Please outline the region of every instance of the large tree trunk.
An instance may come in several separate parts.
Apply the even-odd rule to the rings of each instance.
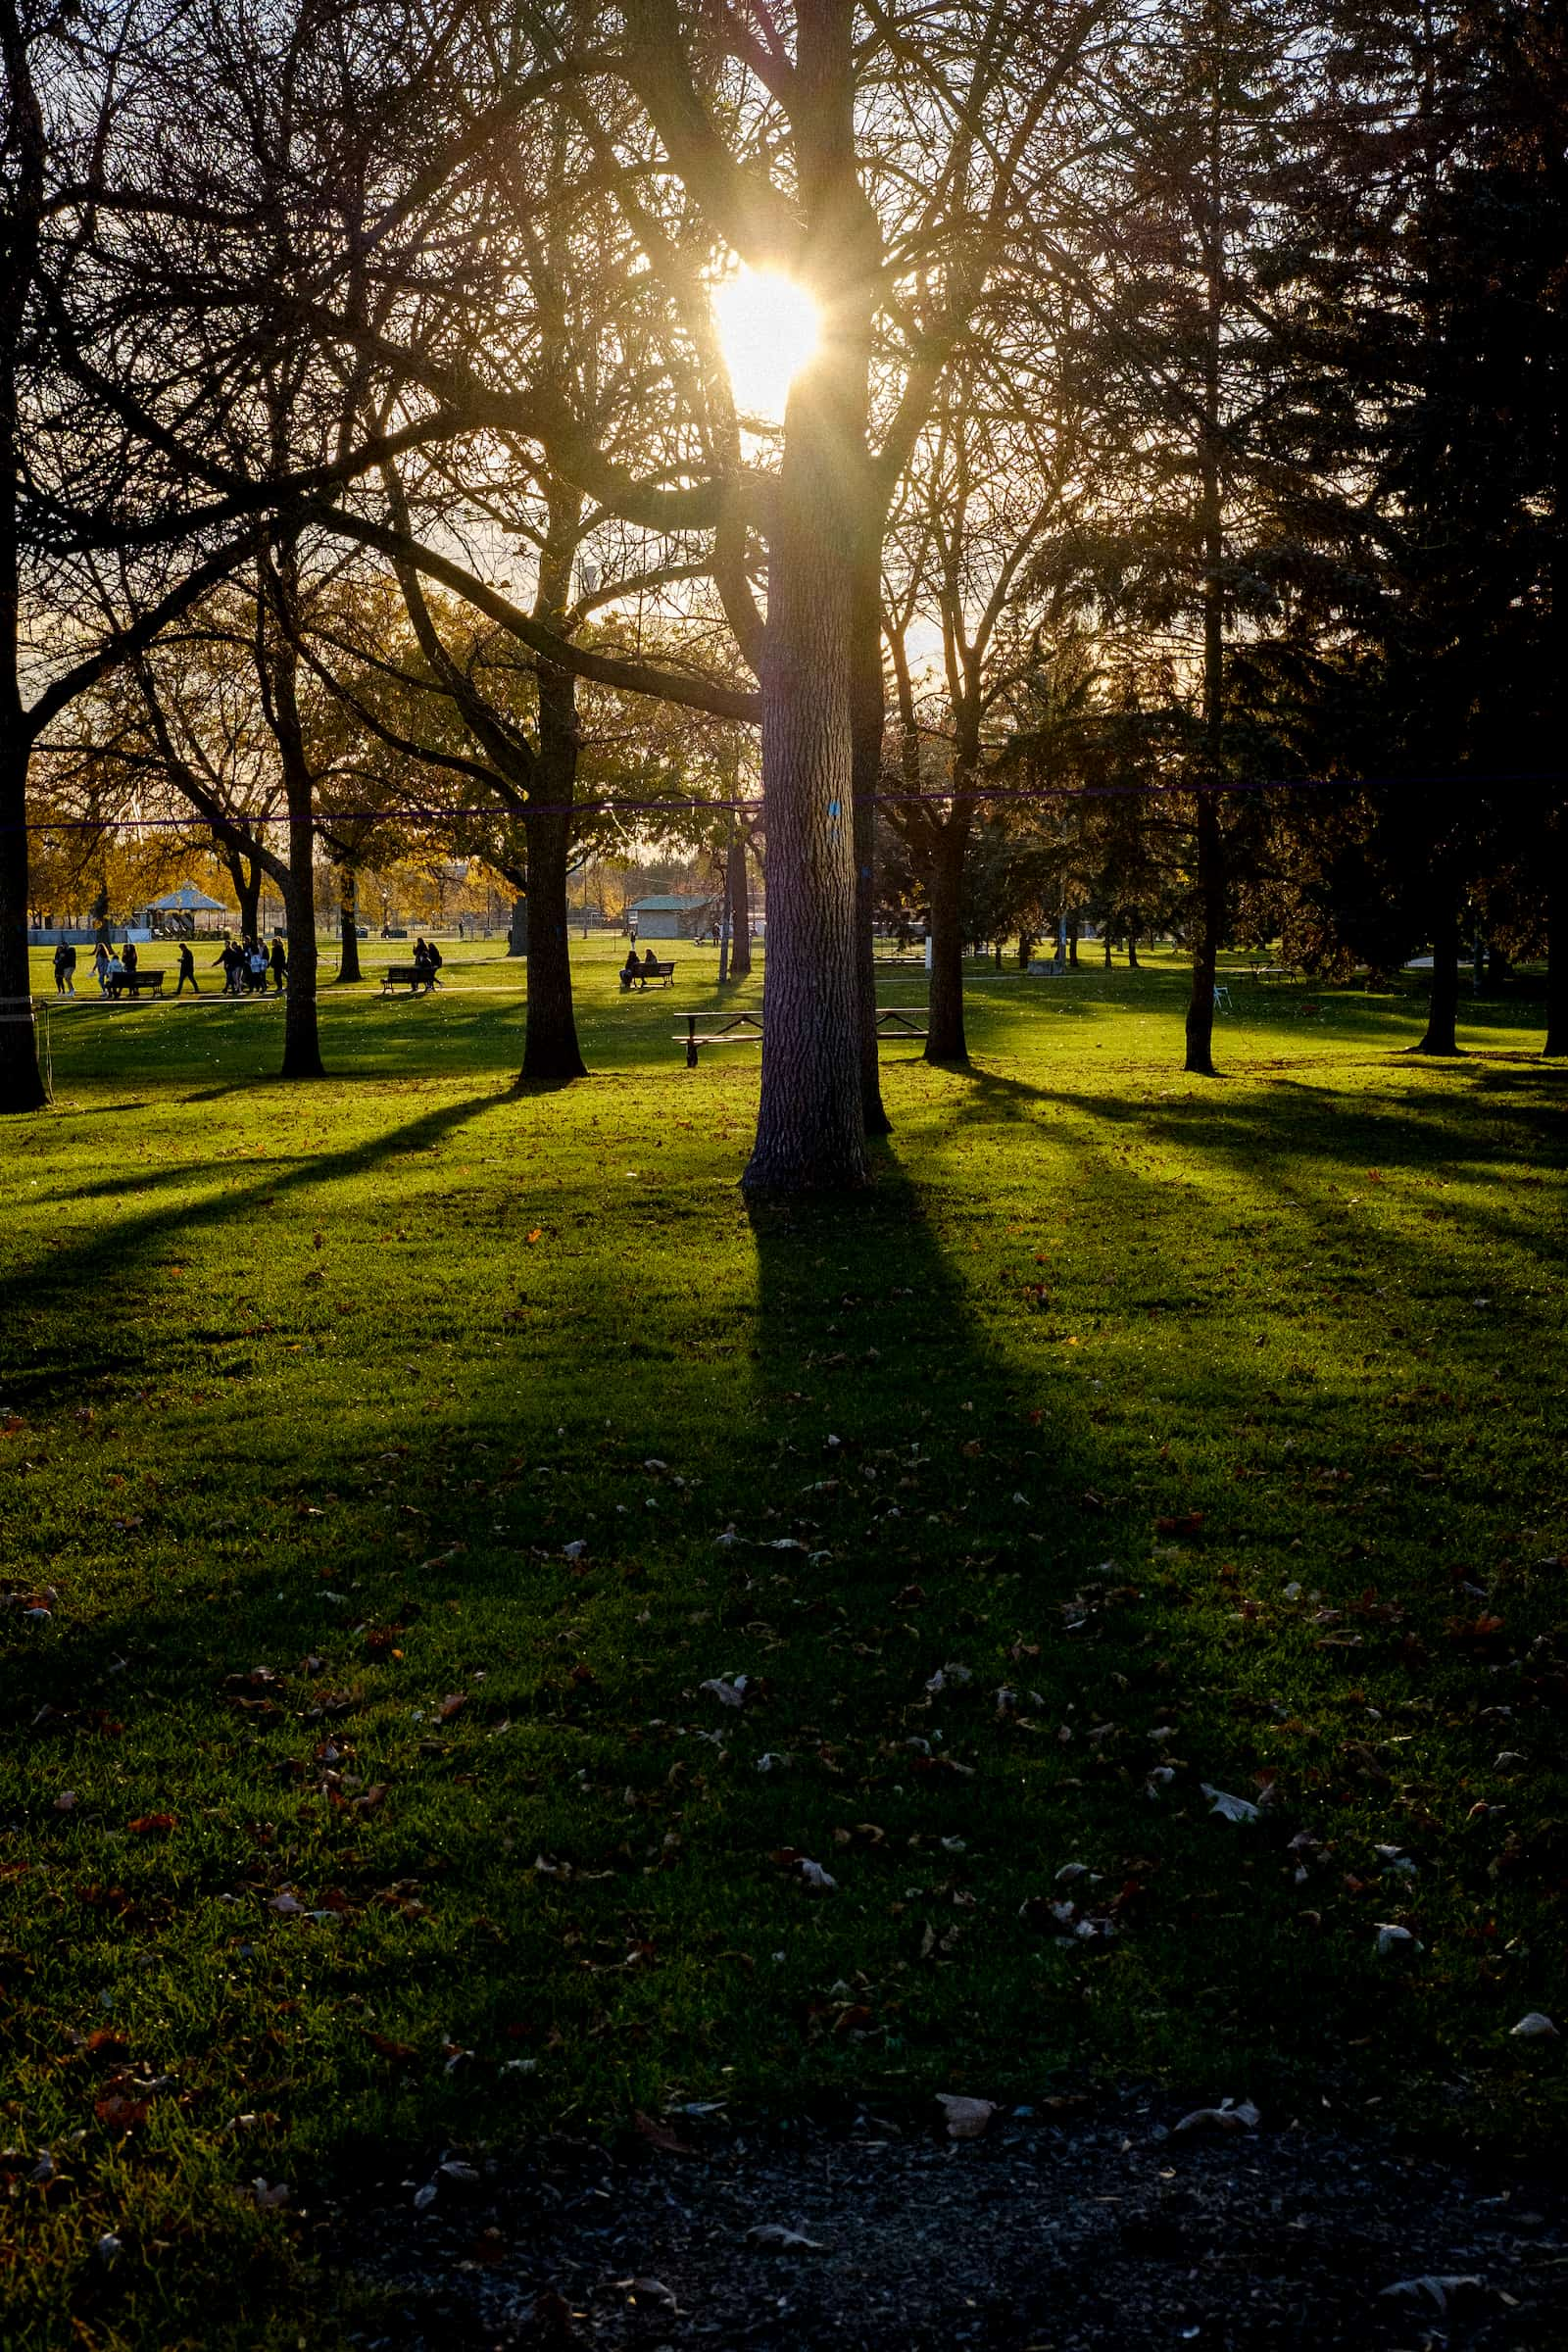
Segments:
[[[339,983],[359,983],[363,978],[359,953],[357,873],[352,865],[342,864],[339,869],[340,964],[337,979]]]
[[[29,750],[23,735],[20,710],[15,702],[2,722],[10,741],[0,742],[0,1114],[31,1112],[47,1101],[38,1059],[27,945],[27,835],[25,829],[25,791]]]
[[[260,862],[254,858],[248,861],[239,850],[220,842],[220,854],[235,892],[238,908],[239,938],[246,939],[259,936],[259,907],[263,875]]]
[[[791,390],[769,544],[767,631],[760,671],[763,788],[767,843],[768,964],[758,1130],[742,1184],[753,1192],[841,1191],[867,1185],[864,1056],[865,1013],[858,924],[854,747],[859,577],[871,314],[881,258],[878,224],[856,174],[852,9],[842,0],[797,0],[796,146],[806,216],[805,251],[824,316],[823,350]]]
[[[0,278],[0,1113],[26,1113],[41,1107],[46,1098],[38,1061],[27,946],[28,858],[25,799],[31,745],[21,697],[24,669],[17,504],[22,459],[18,397],[19,349],[36,264],[47,157],[45,125],[32,84],[25,35],[14,11],[6,21],[4,70],[8,86],[6,148],[7,209],[4,274]]]
[[[587,1074],[575,1028],[566,904],[570,818],[563,808],[542,806],[529,810],[525,818],[528,852],[527,1006],[524,1053],[519,1084],[550,1083],[579,1079]],[[544,787],[541,801],[552,801],[556,796]]]
[[[1197,839],[1197,914],[1193,929],[1193,966],[1191,994],[1186,1021],[1186,1071],[1192,1074],[1215,1076],[1212,1058],[1212,1037],[1217,955],[1223,931],[1225,894],[1222,842],[1217,793],[1207,789],[1198,795]]]
[[[567,1082],[587,1075],[575,1028],[569,951],[567,898],[569,847],[578,744],[575,682],[570,674],[543,662],[538,669],[538,747],[525,816],[528,893],[527,1009],[521,1084]],[[575,491],[553,486],[550,505],[551,524],[541,556],[534,616],[560,628],[565,610],[582,499]]]
[[[1433,973],[1427,1025],[1424,1035],[1412,1051],[1418,1054],[1446,1057],[1458,1055],[1456,1033],[1459,993],[1460,954],[1459,921],[1450,899],[1444,906],[1436,924],[1433,946]]]
[[[726,863],[726,887],[731,927],[729,975],[732,982],[749,977],[752,971],[749,881],[744,835],[738,829],[728,845]]]
[[[956,813],[945,824],[934,828],[928,868],[931,952],[928,1005],[928,1033],[924,1057],[932,1063],[966,1062],[960,897],[967,828]]]
[[[1554,828],[1548,828],[1545,839],[1547,864],[1546,883],[1547,964],[1546,993],[1546,1033],[1543,1051],[1546,1056],[1568,1055],[1568,807],[1558,811]]]
[[[288,977],[285,999],[284,1050],[280,1076],[286,1080],[315,1079],[324,1075],[320,1054],[318,1017],[318,951],[315,908],[313,787],[309,771],[298,768],[293,776],[284,776],[288,809],[288,868],[283,890],[288,950]]]
[[[291,1081],[323,1077],[318,1023],[318,957],[315,900],[314,782],[298,697],[299,569],[297,548],[290,540],[263,562],[261,587],[270,624],[258,655],[267,667],[270,721],[278,750],[287,820],[287,865],[279,880],[284,902],[289,965],[281,1078]]]
[[[1218,788],[1224,766],[1224,666],[1225,645],[1223,482],[1221,472],[1221,356],[1225,288],[1221,192],[1224,161],[1223,107],[1218,78],[1210,91],[1207,210],[1203,232],[1206,287],[1203,406],[1198,455],[1203,550],[1202,616],[1203,620],[1202,717],[1206,789],[1199,791],[1197,821],[1197,919],[1194,931],[1192,987],[1186,1021],[1186,1072],[1213,1077],[1212,1039],[1217,956],[1224,928],[1225,884]]]
[[[851,703],[855,884],[855,952],[859,1019],[859,1054],[864,1123],[867,1135],[887,1135],[892,1127],[881,1099],[876,1025],[876,980],[874,956],[875,866],[875,804],[880,785],[885,713],[880,623],[881,547],[884,514],[864,467],[859,476],[860,514],[854,596]]]

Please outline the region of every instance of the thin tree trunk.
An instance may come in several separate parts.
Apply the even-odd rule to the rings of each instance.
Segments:
[[[554,1083],[587,1076],[575,1028],[566,904],[570,818],[563,807],[530,808],[525,819],[528,850],[528,926],[526,1033],[520,1084]],[[553,801],[556,797],[541,779],[541,802]]]
[[[1079,924],[1077,918],[1073,918],[1067,929],[1068,951],[1068,965],[1075,970],[1078,964]]]
[[[569,951],[567,893],[569,850],[578,742],[575,682],[570,674],[543,662],[538,669],[538,746],[524,820],[528,851],[527,1015],[520,1084],[567,1082],[587,1075],[575,1028]],[[579,494],[564,486],[551,487],[550,526],[541,555],[534,616],[559,628],[564,614],[582,502]]]
[[[1198,798],[1198,913],[1194,927],[1192,988],[1186,1021],[1186,1072],[1213,1077],[1212,1039],[1217,954],[1223,929],[1225,893],[1222,842],[1216,793],[1203,790]]]
[[[27,944],[27,835],[25,829],[25,789],[29,761],[18,710],[6,713],[6,731],[13,739],[0,747],[0,1114],[23,1113],[38,1109],[47,1101],[38,1059]]]
[[[261,888],[263,876],[259,864],[253,862],[247,867],[242,858],[236,853],[225,857],[224,861],[234,886],[238,905],[239,934],[242,940],[259,937]]]
[[[316,929],[314,863],[313,786],[309,771],[285,762],[285,788],[288,811],[288,868],[283,890],[288,956],[283,1062],[280,1075],[286,1080],[316,1079],[324,1075],[319,1047],[318,1012],[318,947]]]
[[[337,977],[339,983],[349,984],[362,982],[362,974],[359,952],[357,872],[351,864],[341,864],[339,871],[340,965]]]
[[[732,982],[749,977],[752,971],[749,881],[744,835],[738,830],[728,846],[726,864],[726,886],[730,910],[731,935],[730,948],[730,978]]]
[[[964,1063],[968,1058],[965,1034],[960,902],[966,829],[956,813],[945,824],[933,828],[929,864],[930,951],[928,1032],[924,1058],[933,1063]]]
[[[1456,1033],[1460,979],[1460,936],[1457,912],[1450,899],[1445,904],[1436,924],[1433,947],[1433,974],[1427,1027],[1413,1053],[1450,1058],[1459,1054]]]
[[[278,750],[287,820],[286,869],[281,879],[289,964],[281,1077],[289,1081],[323,1077],[318,1023],[318,958],[315,901],[314,783],[298,698],[299,569],[297,547],[291,540],[263,560],[259,588],[269,624],[258,638],[258,660],[265,673],[269,720]]]
[[[1129,970],[1136,970],[1140,968],[1137,951],[1137,934],[1129,930],[1127,937],[1127,954]]]
[[[1103,935],[1102,944],[1102,956],[1103,968],[1108,971],[1112,968],[1112,952],[1110,931],[1107,927]]]

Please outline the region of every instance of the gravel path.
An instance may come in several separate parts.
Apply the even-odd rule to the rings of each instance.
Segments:
[[[982,2138],[950,2143],[939,2115],[928,2132],[865,2114],[854,2128],[743,2132],[680,2114],[661,2120],[629,2158],[556,2139],[524,2162],[469,2164],[458,2150],[427,2180],[390,2182],[337,2233],[336,2256],[407,2297],[395,2332],[362,2342],[415,2348],[590,2345],[603,2352],[706,2346],[830,2352],[949,2352],[960,2346],[1086,2352],[1147,2346],[1535,2347],[1568,2346],[1568,2254],[1562,2187],[1547,2177],[1469,2176],[1391,2146],[1264,2119],[1257,2131],[1175,2130],[1181,2110],[1160,2098],[1131,2093],[1051,2116],[998,2113]],[[798,2231],[812,2248],[772,2250],[749,2232]]]

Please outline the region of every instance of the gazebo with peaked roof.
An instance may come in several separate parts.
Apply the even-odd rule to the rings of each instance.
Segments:
[[[213,929],[213,925],[201,926],[197,918],[204,914],[218,914],[232,922],[234,910],[188,883],[149,903],[144,911],[149,929],[171,936],[194,936],[200,928]]]

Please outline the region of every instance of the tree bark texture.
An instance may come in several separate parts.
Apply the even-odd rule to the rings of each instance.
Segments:
[[[1186,1072],[1213,1077],[1212,1041],[1217,956],[1224,926],[1225,891],[1223,849],[1217,794],[1211,790],[1199,793],[1197,822],[1197,914],[1193,929],[1193,963],[1191,995],[1186,1019]]]
[[[1414,1052],[1446,1058],[1458,1055],[1456,1033],[1460,976],[1460,937],[1457,911],[1450,901],[1444,906],[1435,926],[1433,946],[1433,971],[1427,1027]]]
[[[871,317],[881,257],[877,222],[856,173],[854,18],[850,0],[797,0],[796,149],[808,270],[823,316],[822,350],[791,390],[769,542],[767,625],[760,669],[764,818],[768,849],[768,965],[758,1129],[742,1185],[752,1192],[804,1193],[858,1189],[869,1182],[863,1057],[864,1014],[858,932],[854,734]]]
[[[357,873],[352,865],[344,864],[338,868],[339,883],[340,964],[337,979],[344,984],[360,983],[363,977],[359,956]]]

